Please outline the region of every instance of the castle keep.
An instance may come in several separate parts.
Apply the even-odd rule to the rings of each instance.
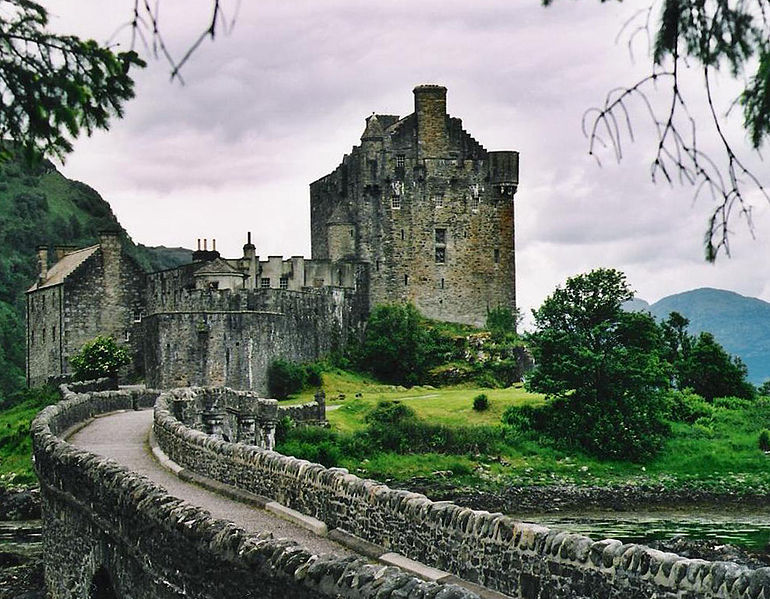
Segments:
[[[415,112],[403,118],[392,115],[374,114],[367,118],[360,146],[354,147],[333,172],[310,185],[312,259],[354,260],[370,264],[369,295],[371,304],[396,301],[412,301],[424,315],[436,319],[483,326],[488,309],[500,306],[515,308],[514,197],[518,183],[518,153],[513,151],[487,151],[463,129],[461,120],[446,114],[446,87],[422,84],[414,89]]]
[[[518,183],[518,152],[486,150],[463,129],[462,122],[446,113],[446,87],[425,84],[414,88],[415,112],[405,117],[375,114],[367,118],[361,141],[333,172],[310,185],[312,258],[269,256],[261,261],[249,234],[241,258],[224,259],[213,244],[199,242],[190,264],[147,275],[121,249],[116,234],[104,234],[99,245],[79,250],[59,248],[56,262],[49,270],[46,247],[40,249],[40,279],[27,293],[28,383],[33,385],[70,373],[68,360],[87,339],[106,334],[131,345],[137,369],[144,372],[147,384],[159,389],[197,384],[266,391],[266,368],[274,358],[309,362],[346,345],[351,336],[358,336],[372,306],[385,302],[412,301],[427,318],[482,325],[489,309],[501,306],[515,308],[514,197]]]

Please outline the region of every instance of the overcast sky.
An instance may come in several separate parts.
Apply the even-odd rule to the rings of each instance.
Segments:
[[[589,154],[580,121],[586,108],[600,104],[611,87],[633,83],[650,69],[644,42],[640,38],[631,61],[625,41],[614,41],[623,23],[647,2],[558,1],[547,10],[536,0],[247,0],[241,6],[232,32],[202,46],[184,70],[185,86],[169,82],[169,69],[162,60],[149,60],[148,68],[137,74],[136,96],[110,130],[79,141],[62,169],[65,175],[93,186],[109,203],[134,240],[143,244],[192,247],[198,237],[214,238],[224,256],[240,256],[247,231],[252,231],[259,256],[310,254],[308,183],[332,171],[363,133],[364,118],[373,112],[406,115],[413,111],[412,87],[423,82],[448,86],[448,109],[486,149],[515,149],[521,153],[520,185],[516,198],[517,289],[520,305],[527,313],[567,277],[602,265],[624,270],[637,294],[649,301],[696,287],[718,287],[770,300],[770,217],[766,201],[755,199],[756,241],[737,217],[733,222],[732,259],[721,256],[715,265],[704,263],[702,241],[711,204],[704,198],[693,203],[693,189],[652,184],[649,176],[654,140],[644,133],[647,122],[640,106],[632,114],[637,142],[625,145],[621,164],[603,153],[601,168]],[[132,17],[130,0],[48,0],[54,28],[104,41]],[[163,0],[161,28],[171,50],[179,56],[207,24],[210,0]],[[741,153],[770,184],[770,168],[751,155],[737,116],[730,132]],[[737,89],[726,76],[716,81],[724,108]],[[126,29],[113,39],[125,48],[131,41]],[[231,17],[237,3],[224,1]],[[705,127],[700,142],[709,147]]]

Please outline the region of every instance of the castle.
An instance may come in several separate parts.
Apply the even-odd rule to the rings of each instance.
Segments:
[[[346,345],[350,337],[359,334],[371,307],[382,302],[412,301],[427,318],[482,325],[490,308],[503,306],[515,309],[514,198],[518,183],[518,153],[511,151],[488,152],[462,128],[462,122],[446,113],[446,87],[424,84],[414,89],[415,112],[405,117],[375,114],[367,118],[361,141],[332,173],[310,184],[312,258],[270,256],[261,261],[249,235],[241,258],[225,259],[208,240],[198,244],[191,264],[147,275],[123,252],[116,233],[102,233],[99,244],[85,249],[56,247],[56,263],[48,268],[48,247],[39,247],[39,280],[27,291],[27,382],[32,386],[69,373],[68,359],[86,340],[105,333],[132,347],[136,366],[152,387],[165,388],[189,385],[217,385],[265,392],[267,366],[275,357],[307,362]]]

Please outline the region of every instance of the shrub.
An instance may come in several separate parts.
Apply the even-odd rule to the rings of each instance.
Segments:
[[[267,371],[267,382],[269,395],[279,400],[287,399],[289,395],[301,391],[305,383],[306,377],[306,372],[303,366],[281,359],[275,359],[270,364]]]
[[[310,363],[305,365],[304,364],[305,376],[305,384],[314,387],[320,387],[322,384],[322,377],[323,369],[321,365],[317,363]]]
[[[103,377],[116,378],[119,368],[130,363],[132,359],[127,349],[118,345],[113,338],[100,336],[84,344],[80,351],[70,358],[75,380],[91,380]]]
[[[755,402],[751,400],[733,396],[731,397],[723,397],[714,399],[713,404],[715,407],[719,407],[730,410],[739,410],[748,408],[755,404]]]
[[[493,373],[486,370],[482,370],[476,377],[476,382],[478,386],[491,389],[499,388],[502,386]]]
[[[770,451],[770,430],[764,428],[759,435],[758,444],[760,449],[765,452]]]
[[[480,412],[485,411],[489,408],[489,401],[487,395],[482,393],[474,397],[473,402],[473,409]]]
[[[708,404],[703,398],[695,393],[690,389],[686,389],[682,391],[672,391],[666,396],[666,401],[669,419],[675,422],[681,422],[691,424],[703,417],[707,418],[712,416],[714,411],[712,405]]]

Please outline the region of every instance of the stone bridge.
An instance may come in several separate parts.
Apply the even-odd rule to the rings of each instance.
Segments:
[[[131,598],[297,598],[468,599],[507,596],[531,599],[682,598],[770,599],[770,570],[686,558],[615,540],[596,540],[521,522],[503,515],[471,510],[353,476],[343,469],[328,468],[197,430],[180,421],[177,401],[181,394],[151,392],[139,389],[75,393],[63,387],[63,401],[42,411],[31,425],[35,463],[42,490],[47,587],[52,599]],[[218,491],[207,494],[199,485]]]

